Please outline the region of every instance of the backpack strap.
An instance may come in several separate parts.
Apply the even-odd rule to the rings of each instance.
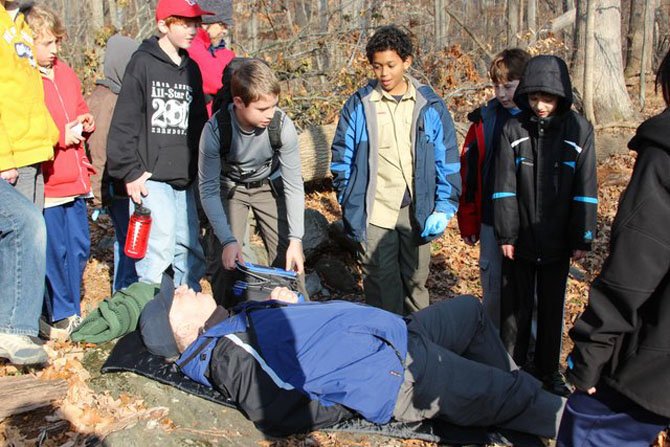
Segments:
[[[232,142],[232,123],[230,113],[227,106],[220,109],[217,114],[217,122],[219,131],[220,147],[220,152],[222,160],[222,166],[228,162],[228,155],[230,151]]]
[[[217,122],[219,130],[220,148],[220,153],[222,160],[222,173],[224,174],[235,170],[228,161],[228,156],[230,152],[232,143],[232,120],[227,105],[219,110],[217,114]],[[279,165],[278,154],[283,145],[281,135],[285,115],[278,110],[276,110],[268,127],[268,135],[273,152],[271,162],[270,176],[278,169]],[[243,176],[249,177],[255,174],[256,170]]]
[[[268,132],[271,145],[274,152],[276,152],[281,149],[282,145],[281,134],[283,123],[283,114],[279,110],[275,110],[273,117],[268,127]]]

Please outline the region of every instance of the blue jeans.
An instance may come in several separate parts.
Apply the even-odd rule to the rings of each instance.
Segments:
[[[6,333],[37,336],[38,330],[38,321],[43,303],[46,256],[46,228],[41,212],[25,197],[4,180],[0,180],[0,333]]]
[[[129,198],[113,198],[108,208],[108,211],[114,227],[115,232],[114,253],[114,273],[112,289],[113,293],[134,283],[137,282],[138,278],[135,267],[135,260],[126,256],[124,251],[129,219]]]
[[[47,229],[47,254],[45,308],[49,322],[55,322],[68,317],[81,314],[80,306],[81,288],[83,273],[90,254],[90,239],[86,201],[82,198],[78,198],[71,202],[44,209],[44,218]]]
[[[172,266],[175,287],[184,284],[197,291],[201,290],[199,280],[204,276],[205,270],[204,254],[198,238],[199,224],[194,194],[192,186],[184,190],[178,190],[166,183],[148,180],[145,184],[149,194],[143,198],[143,205],[151,210],[152,223],[146,256],[136,262],[136,271],[141,282],[160,284],[163,273]],[[134,212],[135,207],[131,200],[130,211]]]

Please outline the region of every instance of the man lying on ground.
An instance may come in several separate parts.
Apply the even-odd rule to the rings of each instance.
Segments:
[[[182,372],[193,380],[214,388],[234,401],[259,430],[270,435],[284,435],[318,429],[358,415],[373,423],[384,424],[393,419],[410,422],[437,417],[462,426],[496,426],[548,437],[555,437],[566,399],[543,391],[538,381],[518,368],[507,354],[478,300],[470,296],[462,296],[435,304],[404,319],[381,309],[342,301],[295,303],[297,295],[285,288],[275,288],[267,301],[243,303],[234,309],[233,315],[215,303],[211,295],[195,292],[183,285],[175,290],[170,279],[164,279],[159,293],[144,309],[140,322],[142,338],[151,353],[176,360]]]

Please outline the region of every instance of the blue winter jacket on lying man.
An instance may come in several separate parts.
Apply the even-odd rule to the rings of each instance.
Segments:
[[[404,365],[407,349],[407,326],[402,318],[376,308],[342,301],[332,301],[325,303],[304,303],[287,306],[275,301],[242,303],[236,310],[237,314],[216,324],[204,332],[181,356],[178,364],[184,373],[197,382],[220,389],[222,384],[228,388],[222,391],[237,402],[243,403],[246,414],[253,408],[264,408],[262,418],[268,423],[272,420],[285,420],[293,407],[287,403],[292,400],[303,401],[307,397],[312,400],[313,419],[323,417],[330,423],[352,416],[343,406],[355,411],[369,421],[382,424],[391,420],[399,389],[403,381]],[[245,385],[249,379],[255,385],[251,391]],[[268,399],[277,400],[277,405],[268,406]],[[255,362],[246,361],[250,355],[255,358]],[[319,306],[319,312],[314,312],[313,306]],[[216,359],[209,368],[212,357]]]

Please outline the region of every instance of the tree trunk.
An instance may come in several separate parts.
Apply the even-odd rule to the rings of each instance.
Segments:
[[[635,0],[631,2],[628,32],[626,41],[627,45],[626,52],[626,59],[624,75],[627,78],[633,77],[639,75],[641,68],[641,61],[643,57],[643,45],[645,39],[649,39],[653,34],[653,26],[654,16],[649,13],[645,14],[645,10],[655,11],[656,7],[655,2],[649,2],[645,0]],[[651,70],[650,62],[651,46],[646,49],[650,53],[644,55],[647,63],[644,70]],[[651,22],[651,26],[645,25],[649,21]]]
[[[119,30],[121,29],[121,25],[119,20],[118,9],[117,3],[116,0],[108,0],[109,12],[109,13],[111,24],[115,29]]]
[[[537,24],[537,0],[528,0],[527,7],[527,21],[528,29],[530,33],[530,42],[532,43],[536,41],[538,31]]]
[[[594,81],[594,67],[593,67],[595,47],[595,12],[596,0],[587,0],[587,12],[585,33],[584,63],[583,74],[583,108],[585,117],[593,124],[596,124],[593,99]]]
[[[92,17],[91,24],[94,30],[96,31],[100,29],[104,26],[105,22],[104,17],[104,4],[103,0],[90,0],[89,5],[91,9],[91,13]]]
[[[621,0],[588,0],[595,2],[594,21],[599,25],[594,28],[595,49],[593,55],[589,62],[593,64],[593,109],[597,124],[605,124],[622,121],[628,121],[637,119],[637,113],[633,107],[625,85],[623,73],[623,61],[621,45]]]
[[[435,0],[434,5],[434,27],[435,43],[436,49],[441,50],[446,46],[447,32],[449,17],[446,13],[446,7],[445,0]]]
[[[644,36],[641,54],[642,56],[640,62],[640,83],[639,98],[641,110],[644,110],[646,101],[646,80],[647,68],[650,64],[652,45],[654,22],[655,15],[654,11],[656,2],[652,0],[644,0],[644,25],[643,36]]]
[[[573,36],[573,44],[570,64],[572,73],[573,85],[578,91],[583,92],[584,68],[585,30],[586,32],[587,0],[575,0],[575,24]]]
[[[517,37],[519,30],[519,17],[520,9],[519,0],[508,0],[507,5],[507,43],[508,47],[517,47],[518,37]]]

